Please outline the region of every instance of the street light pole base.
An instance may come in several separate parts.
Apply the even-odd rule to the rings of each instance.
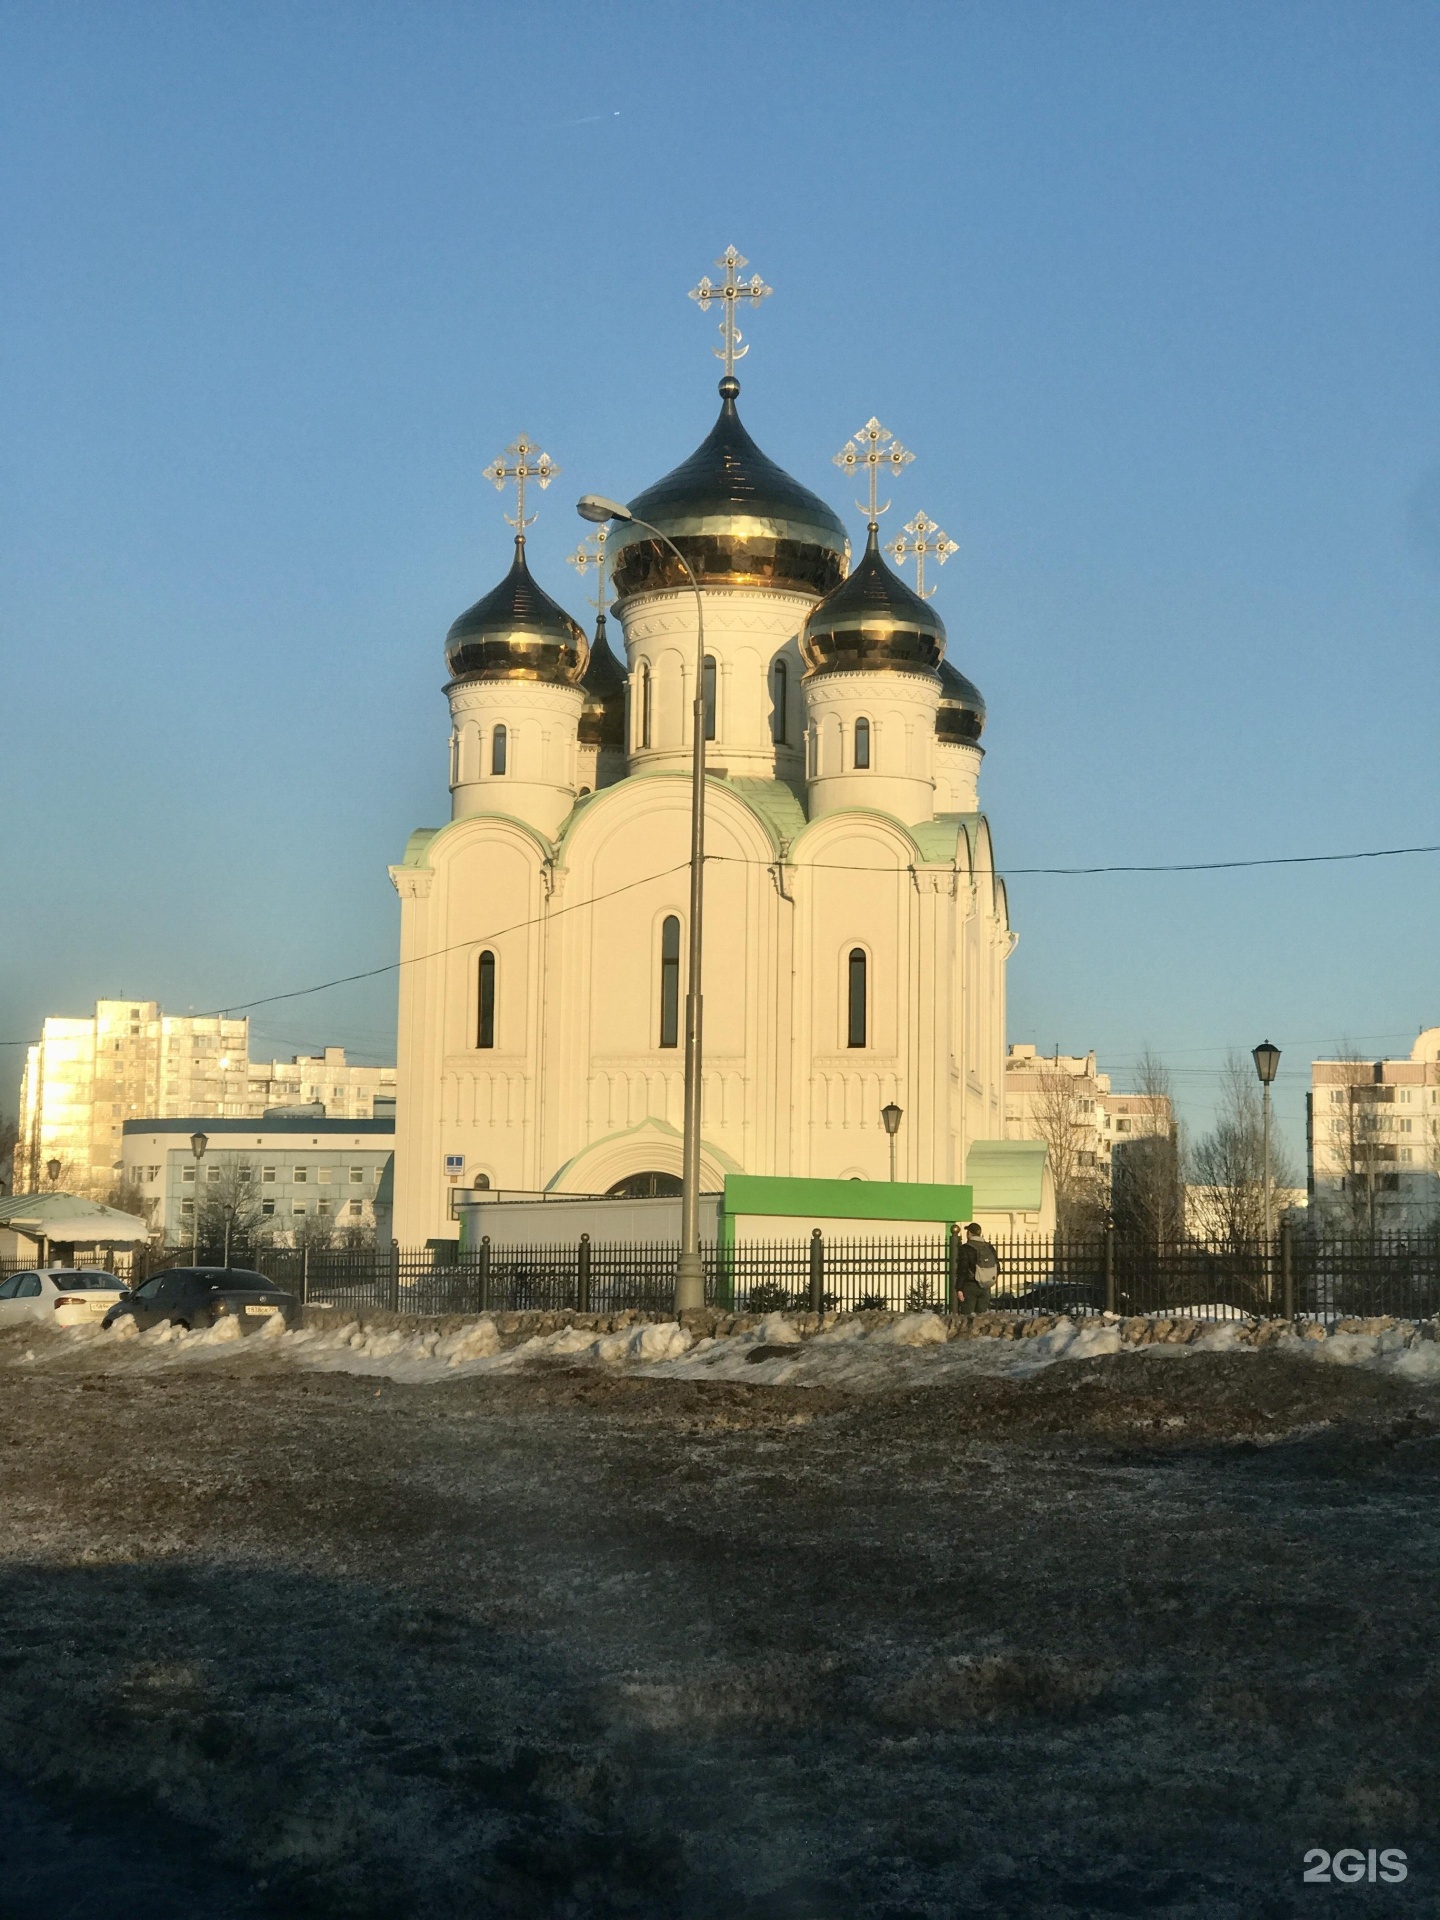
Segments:
[[[699,1252],[680,1254],[677,1270],[674,1303],[677,1316],[687,1311],[704,1309],[704,1282],[702,1261]]]

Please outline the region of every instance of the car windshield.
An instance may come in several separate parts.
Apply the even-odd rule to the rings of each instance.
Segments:
[[[211,1287],[218,1290],[239,1290],[243,1291],[270,1290],[272,1283],[260,1274],[239,1269],[212,1278]]]
[[[87,1271],[55,1272],[50,1276],[56,1286],[67,1292],[85,1290],[121,1290],[122,1284],[114,1275],[101,1271]]]

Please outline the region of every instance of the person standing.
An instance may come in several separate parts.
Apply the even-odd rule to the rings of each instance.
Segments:
[[[966,1226],[964,1239],[957,1250],[954,1281],[954,1310],[972,1314],[987,1307],[1000,1270],[999,1255],[993,1244],[986,1240],[978,1223],[972,1222]]]

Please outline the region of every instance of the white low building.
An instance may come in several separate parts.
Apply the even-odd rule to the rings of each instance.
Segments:
[[[393,1121],[266,1116],[262,1121],[183,1118],[127,1122],[123,1134],[123,1181],[126,1192],[135,1196],[152,1231],[173,1246],[185,1246],[195,1231],[197,1196],[204,1225],[207,1207],[228,1211],[257,1243],[284,1246],[308,1240],[390,1239],[389,1194],[394,1137]],[[206,1148],[198,1160],[191,1145],[193,1135],[203,1134]]]

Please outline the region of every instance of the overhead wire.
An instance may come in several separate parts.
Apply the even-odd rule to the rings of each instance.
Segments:
[[[1323,854],[1255,857],[1235,860],[1052,867],[1009,867],[994,870],[999,880],[1021,877],[1088,877],[1118,874],[1188,873],[1351,862],[1440,853],[1439,843]],[[476,935],[445,948],[337,977],[314,985],[234,1003],[198,1017],[221,1018],[394,973],[405,966],[427,961],[594,905],[688,868],[688,860],[660,872],[489,933]],[[806,870],[861,872],[869,874],[906,871],[910,868],[885,868],[863,863],[805,861]],[[788,864],[782,855],[770,859],[706,852],[706,862],[771,867]],[[0,1040],[0,1047],[23,1047],[35,1044],[34,1038]]]

